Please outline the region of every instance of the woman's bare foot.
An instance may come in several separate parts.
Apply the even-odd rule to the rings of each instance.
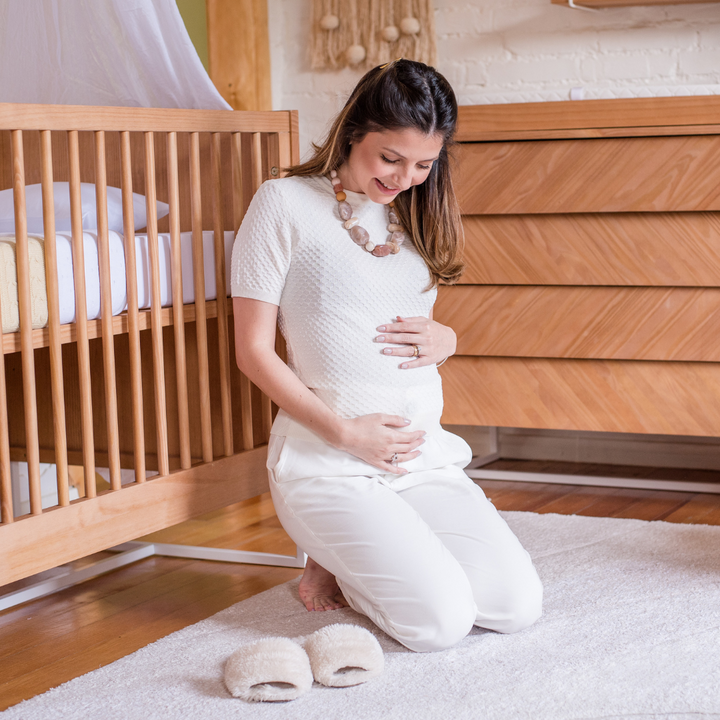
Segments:
[[[308,611],[321,611],[337,609],[347,607],[347,603],[341,593],[334,576],[310,558],[308,558],[304,573],[299,586],[299,594]]]

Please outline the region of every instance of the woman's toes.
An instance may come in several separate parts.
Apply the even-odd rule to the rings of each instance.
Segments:
[[[326,608],[329,599],[325,596],[315,596],[313,599],[313,610],[318,611],[324,611]]]
[[[312,598],[312,610],[319,611],[324,611],[338,609],[343,606],[338,603],[334,598],[327,595],[318,595]]]
[[[298,589],[301,600],[308,611],[326,611],[343,608],[347,605],[334,576],[315,562],[309,559]]]

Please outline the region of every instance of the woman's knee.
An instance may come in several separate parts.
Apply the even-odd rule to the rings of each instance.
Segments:
[[[415,625],[405,626],[396,639],[410,649],[417,652],[431,652],[444,650],[454,646],[467,636],[474,624],[476,612],[474,602],[450,604],[436,608],[428,608],[421,621]]]
[[[534,577],[526,578],[524,582],[515,583],[512,588],[508,588],[505,599],[503,616],[497,620],[492,628],[499,632],[508,634],[518,632],[531,626],[540,618],[542,611],[543,587],[536,574]]]

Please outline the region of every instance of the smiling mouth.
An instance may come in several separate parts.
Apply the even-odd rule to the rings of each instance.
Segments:
[[[396,193],[399,192],[399,188],[393,188],[389,187],[377,178],[376,177],[376,182],[380,185],[386,190],[390,192]]]

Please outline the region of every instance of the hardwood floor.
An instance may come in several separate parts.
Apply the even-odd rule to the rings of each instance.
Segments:
[[[237,602],[298,576],[300,570],[169,558],[153,557],[88,581],[77,586],[0,613],[0,711],[66,681],[107,664],[177,630],[201,620]],[[718,495],[482,480],[480,484],[498,509],[643,519],[687,523],[720,524],[720,483]],[[267,494],[154,534],[148,540],[293,554],[295,547],[279,525]],[[720,481],[720,473],[549,463],[500,461],[494,466],[505,469],[605,474],[609,472],[646,477],[653,473],[703,482]]]

